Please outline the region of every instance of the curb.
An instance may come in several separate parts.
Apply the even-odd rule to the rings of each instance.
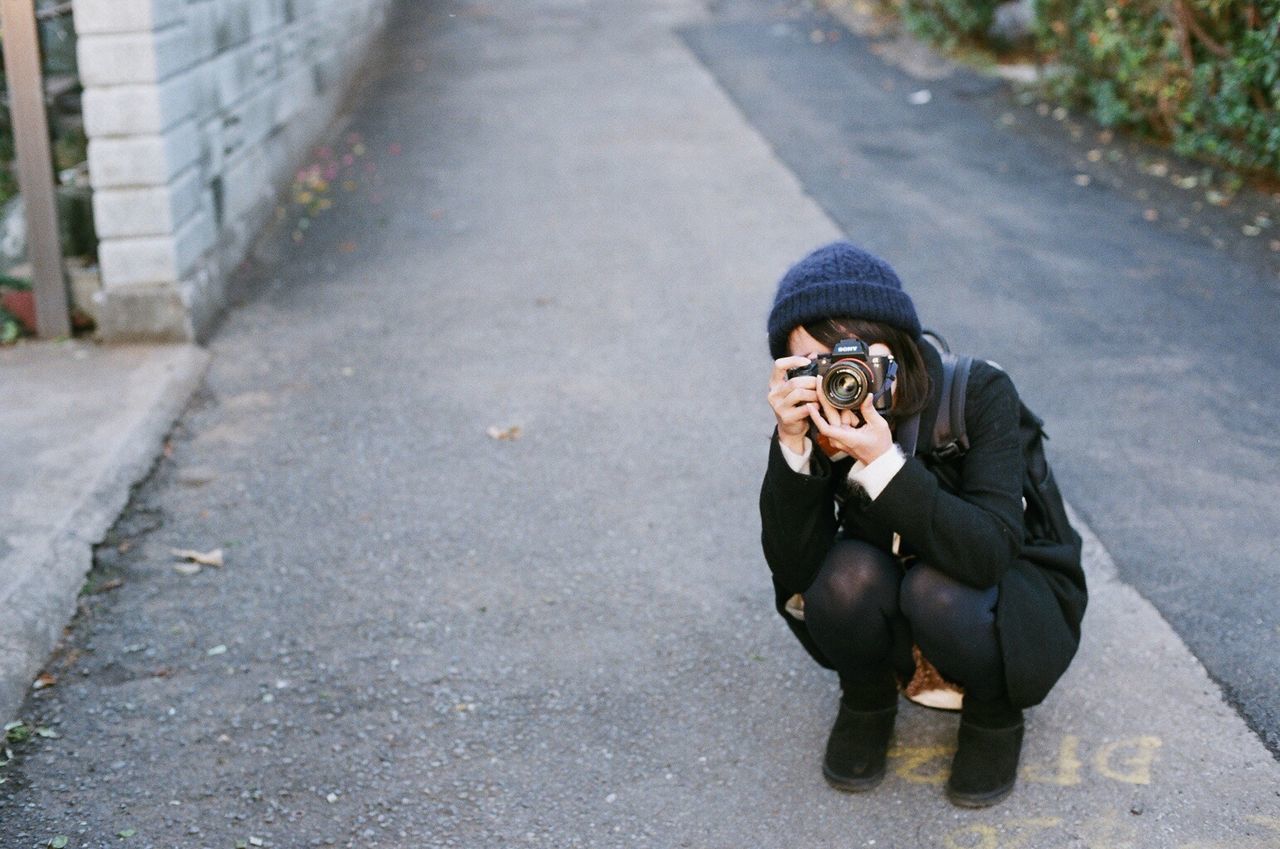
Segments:
[[[196,346],[157,346],[157,354],[143,367],[158,371],[153,387],[136,407],[139,411],[124,421],[91,484],[80,493],[72,506],[46,528],[8,540],[8,545],[0,549],[0,576],[5,576],[6,585],[0,588],[0,606],[7,612],[0,620],[0,714],[6,721],[19,711],[32,680],[47,661],[64,628],[77,609],[77,597],[92,563],[92,547],[102,539],[128,503],[133,486],[149,474],[166,436],[199,385],[210,360],[210,353]]]

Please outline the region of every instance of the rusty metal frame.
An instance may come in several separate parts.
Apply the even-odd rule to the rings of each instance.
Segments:
[[[34,0],[0,0],[0,24],[3,28],[4,61],[16,151],[19,189],[24,200],[29,254],[32,263],[38,335],[45,338],[70,335],[69,300],[60,239],[49,129],[45,101],[40,49]]]

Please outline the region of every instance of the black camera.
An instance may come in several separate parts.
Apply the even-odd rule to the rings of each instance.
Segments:
[[[788,370],[788,378],[799,376],[815,376],[819,378],[820,391],[830,405],[838,409],[859,409],[869,393],[874,397],[874,407],[884,413],[892,404],[891,389],[897,370],[897,363],[891,355],[870,355],[867,344],[860,339],[847,339],[839,342],[829,354],[820,354],[807,365]]]

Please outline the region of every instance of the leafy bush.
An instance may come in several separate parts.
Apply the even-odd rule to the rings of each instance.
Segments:
[[[951,48],[963,43],[980,43],[991,26],[998,0],[898,0],[897,8],[908,28],[917,35],[936,44]]]
[[[1104,126],[1134,129],[1171,141],[1176,151],[1243,169],[1280,172],[1280,0],[1037,0],[1037,50],[1041,61],[1058,69],[1049,84],[1051,97],[1089,110]],[[986,38],[998,3],[993,0],[888,0],[914,33],[948,49],[972,43],[996,49]]]
[[[1040,46],[1046,60],[1060,65],[1064,73],[1053,83],[1060,96],[1089,107],[1102,125],[1137,128],[1171,140],[1180,153],[1200,156],[1241,168],[1280,171],[1280,0],[1042,0],[1040,11]]]

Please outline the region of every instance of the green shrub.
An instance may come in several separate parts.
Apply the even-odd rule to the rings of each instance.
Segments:
[[[936,44],[951,48],[962,44],[981,43],[993,21],[997,0],[898,0],[897,8],[908,28],[917,35]]]
[[[1040,60],[1057,68],[1047,85],[1049,95],[1072,106],[1087,108],[1103,126],[1137,130],[1167,140],[1179,152],[1241,169],[1280,172],[1280,0],[1037,0],[1037,50]],[[913,33],[947,49],[972,44],[998,50],[1002,46],[987,42],[997,0],[887,0]]]
[[[1280,171],[1280,0],[1041,0],[1039,44],[1045,59],[1063,68],[1053,87],[1058,95],[1091,109],[1101,124],[1144,130],[1171,141],[1177,151],[1241,168]]]

